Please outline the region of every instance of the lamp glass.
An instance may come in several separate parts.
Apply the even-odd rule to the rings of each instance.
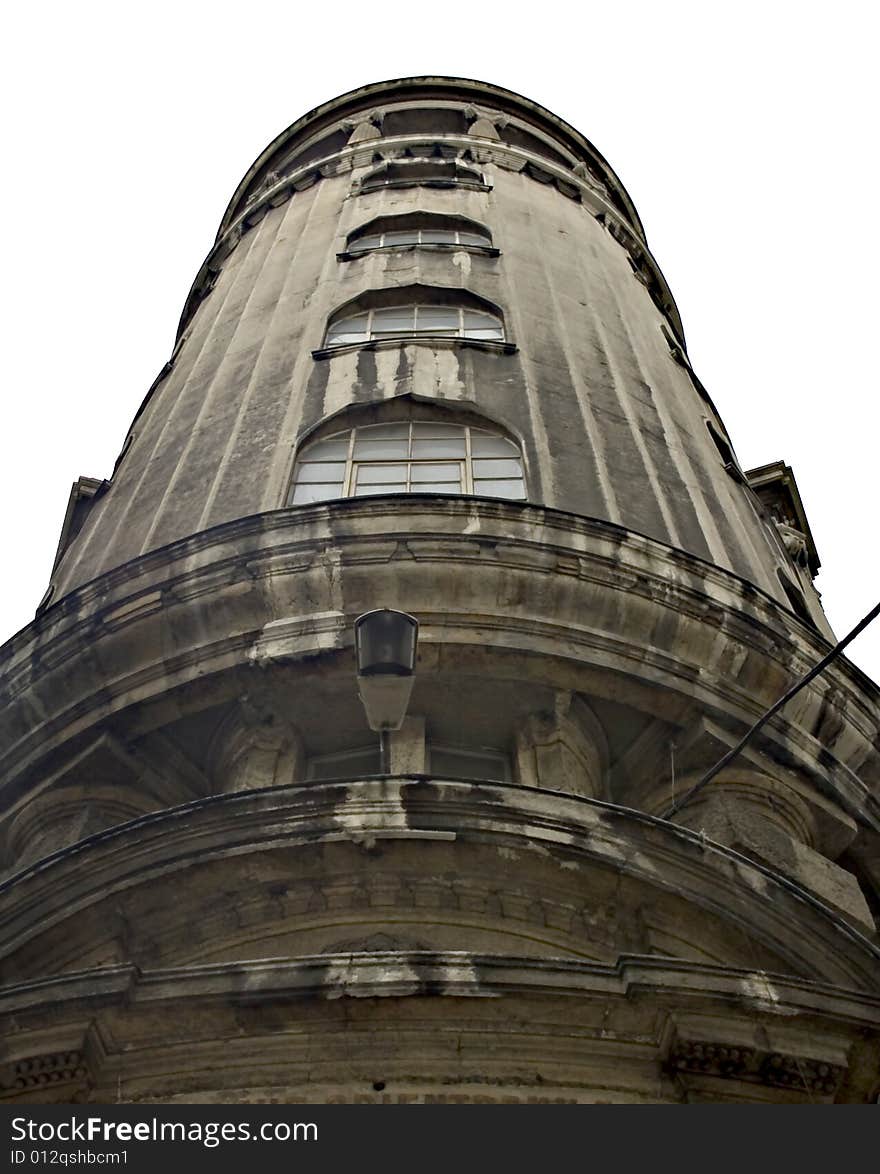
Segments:
[[[413,674],[415,666],[418,622],[413,616],[389,609],[379,609],[360,616],[355,622],[355,638],[358,676],[388,675],[408,676]]]

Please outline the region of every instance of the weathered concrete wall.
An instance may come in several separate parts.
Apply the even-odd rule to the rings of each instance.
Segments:
[[[523,170],[528,153],[503,145],[475,152],[488,188],[393,187],[361,193],[358,185],[375,167],[376,151],[394,157],[427,149],[425,137],[399,136],[338,157],[331,173],[265,213],[224,261],[215,286],[189,322],[172,369],[134,425],[132,441],[110,487],[98,497],[56,575],[57,596],[102,571],[198,530],[284,505],[297,445],[319,425],[351,408],[407,395],[451,409],[468,409],[503,425],[524,449],[529,501],[624,525],[738,573],[785,603],[776,572],[788,559],[745,482],[726,467],[706,424],[724,427],[669,349],[671,323],[633,268],[631,253],[610,230],[606,206],[586,183],[569,174],[579,200]],[[403,301],[421,287],[474,294],[500,309],[514,354],[464,342],[394,341],[314,354],[323,344],[328,319],[340,307],[370,291],[400,289]],[[501,256],[406,247],[339,261],[349,233],[377,217],[418,212],[461,215],[487,227]],[[461,155],[475,145],[459,135],[446,148]]]
[[[809,594],[808,574],[789,549],[738,469],[708,396],[689,367],[676,310],[626,192],[583,136],[525,99],[477,83],[422,79],[350,94],[311,113],[273,143],[244,178],[186,304],[178,347],[138,415],[110,484],[84,483],[47,609],[0,651],[0,1012],[11,1026],[0,1072],[0,1100],[484,1103],[868,1102],[876,1099],[880,1027],[880,710],[876,688],[842,658],[806,688],[672,821],[663,815],[827,649],[828,630],[814,592],[802,609],[780,583],[780,569]],[[422,415],[495,426],[522,447],[528,500],[393,494],[286,507],[295,453],[308,439],[357,424]],[[357,693],[352,650],[354,618],[378,606],[411,611],[421,622],[416,680],[405,727],[391,735],[390,774],[380,775]],[[493,306],[505,323],[505,341],[423,337],[324,347],[326,322],[340,307],[428,296]],[[493,245],[347,250],[348,235],[383,216],[464,216],[490,232]],[[375,168],[427,154],[471,176],[461,183],[361,185]]]

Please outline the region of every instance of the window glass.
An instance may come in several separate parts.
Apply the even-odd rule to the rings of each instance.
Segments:
[[[362,433],[358,437],[355,443],[354,456],[356,460],[406,458],[408,454],[408,439],[398,440],[375,440]]]
[[[466,453],[465,438],[440,438],[419,440],[414,439],[412,443],[412,458],[451,457],[464,457]]]
[[[518,459],[473,459],[473,473],[475,478],[489,478],[493,477],[506,478],[521,476],[521,466]]]
[[[348,455],[348,439],[320,441],[310,447],[310,459],[321,460],[346,459]]]
[[[501,480],[474,480],[474,491],[475,495],[501,497],[519,500],[524,499],[523,483],[521,479],[507,481]]]
[[[291,500],[291,504],[303,504],[336,498],[343,496],[343,483],[327,484],[308,484],[301,481],[296,484]]]
[[[366,250],[380,247],[381,243],[381,236],[377,234],[371,234],[363,236],[352,241],[349,247],[351,251]]]
[[[455,243],[456,233],[454,230],[438,228],[422,228],[420,234],[420,241],[425,244],[436,243]]]
[[[331,325],[327,337],[328,344],[340,345],[347,342],[365,341],[369,337],[368,332],[369,317],[366,312],[341,319]]]
[[[429,750],[431,774],[443,776],[475,778],[502,781],[507,781],[510,777],[510,768],[507,756],[500,753],[488,751],[484,752],[431,745]]]
[[[390,464],[363,464],[358,466],[357,473],[357,484],[402,484],[406,482],[407,476],[407,465],[403,463],[394,465]]]
[[[513,443],[502,437],[475,430],[472,430],[471,443],[472,455],[483,457],[506,456],[517,454],[518,450]]]
[[[408,440],[411,425],[407,422],[394,422],[367,426],[357,430],[358,439],[401,439]]]
[[[457,307],[437,305],[418,306],[418,329],[427,331],[446,330],[458,331],[460,327],[460,312]]]
[[[372,333],[386,332],[410,331],[415,328],[415,307],[398,307],[376,309],[373,313]]]
[[[307,465],[303,467],[301,481],[318,482],[343,482],[346,466],[345,462],[338,463],[334,462],[314,462],[310,460]]]
[[[324,779],[342,777],[354,777],[360,775],[371,775],[380,773],[379,749],[377,744],[347,752],[313,758],[309,763],[308,776],[312,779]]]
[[[437,421],[413,421],[411,426],[413,438],[434,437],[450,437],[463,435],[463,429],[461,425],[453,424]],[[473,435],[477,430],[471,429]]]
[[[413,462],[411,466],[411,481],[416,482],[454,482],[460,485],[461,479],[461,469],[458,463],[443,464],[439,463],[419,463]]]
[[[406,492],[405,487],[395,483],[382,483],[372,484],[362,483],[359,481],[354,492],[355,496],[375,495]]]
[[[464,324],[466,328],[481,328],[494,327],[497,323],[497,319],[488,313],[466,309],[463,313],[464,319]]]
[[[358,333],[343,331],[337,332],[335,329],[328,334],[327,341],[329,345],[343,345],[349,343],[354,343],[367,341],[369,336],[364,332]]]

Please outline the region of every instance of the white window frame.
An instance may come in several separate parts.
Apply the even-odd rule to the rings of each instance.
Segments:
[[[475,482],[508,481],[522,481],[522,497],[501,496],[507,500],[518,501],[526,499],[525,471],[522,452],[517,444],[503,433],[466,424],[454,424],[463,432],[454,438],[464,440],[465,454],[459,457],[429,456],[412,456],[414,442],[433,439],[454,439],[451,433],[432,438],[413,434],[413,425],[429,424],[435,421],[414,419],[388,422],[407,425],[407,455],[402,457],[387,456],[371,458],[355,457],[355,447],[358,439],[371,430],[375,425],[354,426],[348,430],[346,456],[309,461],[308,449],[325,441],[342,440],[346,431],[321,438],[303,447],[296,460],[293,479],[288,497],[289,504],[318,504],[314,503],[294,503],[293,498],[298,484],[340,484],[339,498],[367,497],[372,495],[356,493],[358,473],[363,468],[389,465],[406,466],[405,480],[382,484],[395,485],[383,492],[402,495],[417,492],[439,493],[444,491],[432,489],[419,490],[420,481],[413,479],[412,472],[414,466],[437,465],[457,466],[459,472],[458,487],[449,491],[449,496],[494,496],[483,488],[475,489]],[[516,460],[519,464],[519,476],[491,477],[474,477],[474,460]],[[341,481],[298,481],[297,474],[304,465],[338,465],[344,462],[345,467]],[[474,434],[504,441],[511,447],[511,455],[487,456],[473,453]],[[317,499],[333,501],[336,497]]]

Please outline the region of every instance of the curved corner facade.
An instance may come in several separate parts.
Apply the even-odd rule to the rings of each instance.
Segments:
[[[189,534],[286,505],[296,448],[317,428],[405,396],[448,412],[467,410],[498,424],[523,447],[529,502],[615,523],[735,572],[785,603],[775,571],[786,559],[743,479],[715,440],[725,429],[687,367],[676,312],[621,185],[588,144],[537,108],[509,94],[403,84],[338,100],[290,129],[253,170],[234,203],[187,309],[173,362],[137,419],[110,487],[93,499],[87,520],[56,571],[56,597],[107,570]],[[328,326],[339,312],[389,301],[404,305],[435,299],[496,312],[507,347],[441,339],[388,337],[371,345],[324,347]],[[438,243],[348,251],[374,225],[391,234],[400,225],[427,230],[465,225],[492,245]]]
[[[415,78],[369,86],[314,109],[271,144],[244,177],[187,300],[175,350],[137,414],[109,482],[81,481],[71,499],[47,608],[2,650],[0,954],[5,976],[0,1005],[17,1013],[3,1090],[6,1099],[257,1102],[454,1101],[867,1103],[880,1093],[880,957],[874,920],[880,905],[880,710],[876,686],[839,660],[767,726],[742,756],[670,820],[669,808],[827,648],[830,632],[811,580],[819,561],[790,469],[781,463],[746,473],[688,357],[677,310],[628,194],[601,155],[573,128],[521,96],[467,79]],[[419,661],[408,714],[381,761],[356,693],[352,645],[355,618],[385,606],[420,619]]]

